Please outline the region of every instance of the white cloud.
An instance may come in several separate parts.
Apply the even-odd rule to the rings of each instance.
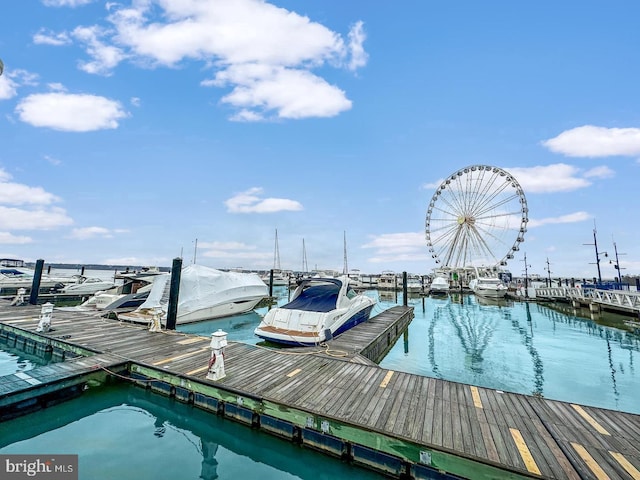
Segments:
[[[12,80],[7,74],[0,76],[0,100],[6,100],[12,98],[17,95],[17,88],[18,86],[16,82]]]
[[[64,209],[50,205],[57,202],[61,199],[55,195],[45,191],[42,187],[33,187],[13,182],[10,174],[4,170],[0,168],[0,230],[8,232],[3,233],[5,239],[9,238],[15,240],[9,243],[28,243],[32,240],[28,237],[15,237],[9,232],[16,230],[45,230],[72,224],[72,219],[68,217]],[[19,208],[13,207],[17,205],[22,206]]]
[[[615,172],[605,165],[586,170],[567,164],[559,163],[545,166],[525,167],[509,167],[505,168],[518,182],[526,194],[536,193],[568,192],[592,186],[592,179],[604,179],[613,177]],[[420,185],[423,190],[434,190],[441,185],[444,179],[440,179],[435,182],[431,182]]]
[[[556,137],[542,142],[543,145],[553,152],[572,157],[584,157],[635,156],[640,154],[640,128],[609,128],[586,125],[565,131]]]
[[[44,155],[44,159],[49,163],[52,165],[57,166],[61,165],[62,163],[60,160],[55,158],[48,155]]]
[[[59,92],[66,92],[67,90],[65,86],[63,84],[55,82],[54,82],[47,84],[48,88],[52,91]]]
[[[268,72],[263,68],[254,68],[256,65],[242,65],[229,68],[216,76],[216,83],[220,85],[236,85],[232,92],[222,98],[222,102],[241,108],[245,112],[253,113],[254,117],[243,116],[246,121],[252,118],[260,119],[264,117],[263,112],[276,111],[279,118],[331,117],[351,108],[351,102],[346,97],[343,91],[329,84],[325,80],[306,71],[286,69],[281,67],[270,68]]]
[[[3,74],[0,78],[0,100],[9,99],[17,95],[17,89],[23,85],[28,85],[30,86],[37,85],[37,75],[31,73],[22,69],[7,70],[6,66]]]
[[[110,75],[112,69],[120,63],[126,56],[123,51],[119,48],[105,43],[98,38],[105,36],[104,30],[95,26],[90,27],[77,27],[73,32],[74,37],[86,45],[87,52],[94,60],[90,62],[80,62],[80,69],[88,73],[93,74]]]
[[[8,232],[0,232],[0,244],[25,244],[32,243],[32,238],[25,236],[15,236]]]
[[[58,46],[70,45],[72,42],[72,40],[67,32],[56,33],[45,29],[42,29],[32,37],[35,44]]]
[[[426,238],[423,232],[418,233],[412,232],[407,233],[403,233],[385,234],[374,236],[370,242],[362,246],[362,248],[373,248],[398,251],[405,251],[417,248],[426,248]]]
[[[73,223],[72,219],[68,217],[64,209],[57,207],[53,207],[46,209],[39,207],[31,210],[0,206],[0,229],[5,230],[46,230],[69,225]]]
[[[106,258],[98,263],[106,265],[114,265],[137,266],[156,266],[169,265],[172,263],[172,259],[168,258],[156,257],[149,257],[145,258],[139,257],[112,257],[110,258]]]
[[[349,39],[349,50],[351,54],[351,59],[349,63],[349,70],[355,70],[366,65],[368,59],[368,55],[365,51],[363,45],[366,38],[363,27],[363,22],[359,21],[353,26],[348,35]]]
[[[201,242],[198,246],[205,249],[230,250],[253,250],[257,247],[253,246],[250,246],[241,242],[221,242],[215,241],[213,242]]]
[[[21,100],[16,109],[21,120],[34,126],[51,128],[55,130],[83,132],[105,129],[114,129],[118,127],[118,120],[128,116],[119,102],[104,97],[85,94],[67,94],[59,93],[32,94]]]
[[[414,262],[427,262],[430,258],[428,252],[425,235],[424,233],[406,232],[408,233],[401,233],[385,234],[373,236],[371,241],[361,247],[375,249],[374,255],[367,260],[371,263]]]
[[[246,260],[255,266],[267,260],[273,254],[257,251],[255,246],[250,245],[240,242],[221,242],[216,241],[212,242],[202,242],[197,245],[203,250],[199,255],[203,257],[230,260]]]
[[[72,230],[70,237],[75,239],[84,240],[98,237],[103,238],[113,238],[113,232],[107,228],[95,226],[90,227],[76,228]]]
[[[269,198],[261,199],[258,195],[262,193],[262,188],[253,188],[238,194],[229,199],[224,202],[229,213],[272,213],[280,211],[298,211],[303,209],[303,205],[294,200],[277,198]]]
[[[446,179],[442,178],[434,182],[426,183],[425,183],[421,185],[421,189],[428,190],[432,190],[438,188],[442,183]]]
[[[92,0],[43,0],[43,4],[47,6],[54,7],[75,7],[85,5],[94,1]]]
[[[73,37],[84,45],[92,61],[80,64],[83,71],[108,75],[113,68],[126,59],[140,65],[177,67],[182,61],[197,60],[216,70],[211,80],[205,80],[201,85],[230,86],[232,91],[221,100],[235,109],[231,119],[242,121],[254,121],[272,118],[296,119],[310,117],[330,117],[349,109],[353,106],[344,91],[312,72],[316,68],[329,66],[354,70],[367,64],[367,55],[363,46],[366,37],[362,21],[357,21],[348,33],[348,43],[337,33],[307,17],[260,0],[236,0],[229,2],[190,0],[144,0],[125,8],[112,2],[108,7],[112,29],[95,26],[75,28]]]
[[[27,204],[36,205],[46,205],[60,201],[58,197],[46,191],[40,187],[32,187],[22,184],[9,182],[12,176],[0,168],[0,204],[11,205],[23,205]]]
[[[527,224],[527,228],[533,228],[549,224],[561,224],[583,222],[581,221],[591,220],[593,217],[586,212],[581,211],[557,217],[552,217],[541,219],[529,219]]]
[[[606,166],[599,166],[586,171],[584,174],[584,178],[611,178],[615,176],[615,172]]]
[[[580,169],[574,166],[560,163],[551,165],[526,168],[507,168],[506,170],[511,173],[523,189],[526,194],[533,193],[567,192],[590,186],[591,182],[587,179],[587,175]],[[596,171],[604,172],[607,167],[597,167],[597,169],[592,169],[591,172]]]

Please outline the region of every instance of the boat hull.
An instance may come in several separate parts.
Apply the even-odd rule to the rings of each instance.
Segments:
[[[344,321],[320,332],[306,332],[275,327],[271,325],[261,325],[255,330],[255,334],[262,339],[274,343],[290,346],[314,346],[327,341],[343,333],[368,320],[374,304],[370,304],[356,312]]]
[[[507,288],[503,289],[496,290],[490,289],[476,289],[472,291],[475,295],[487,298],[497,299],[504,298],[507,293]]]
[[[265,296],[260,296],[252,298],[239,300],[232,302],[211,306],[182,315],[178,311],[178,315],[176,321],[177,324],[184,324],[225,317],[246,313],[254,309]]]

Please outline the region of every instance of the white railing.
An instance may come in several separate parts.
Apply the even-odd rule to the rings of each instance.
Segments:
[[[640,312],[640,292],[620,290],[586,289],[575,287],[544,287],[535,289],[536,297],[554,299],[560,299],[581,301],[597,303],[603,305],[607,305],[623,309]]]
[[[636,292],[615,290],[601,290],[597,289],[592,291],[591,296],[593,301],[604,305],[608,305],[640,312],[640,293]]]
[[[535,289],[535,293],[536,297],[548,298],[561,299],[584,299],[589,298],[581,288],[573,287],[542,287]]]

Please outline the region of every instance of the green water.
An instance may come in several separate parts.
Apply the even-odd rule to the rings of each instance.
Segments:
[[[380,478],[377,474],[348,464],[261,432],[133,386],[119,385],[91,389],[78,398],[8,422],[0,423],[0,454],[77,454],[79,459],[79,478],[87,480],[113,479],[124,480],[159,479],[202,480],[223,479],[324,479],[349,478],[355,480]]]
[[[0,342],[0,377],[30,370],[38,366],[47,364],[48,360],[32,354],[29,354],[14,348],[10,348]]]

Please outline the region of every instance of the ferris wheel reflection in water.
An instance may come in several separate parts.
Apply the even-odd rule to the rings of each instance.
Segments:
[[[488,388],[638,413],[640,408],[636,400],[640,394],[640,376],[635,372],[634,357],[640,350],[640,337],[632,332],[597,324],[593,320],[577,317],[571,312],[564,313],[536,303],[487,300],[465,293],[452,293],[446,298],[421,297],[408,299],[408,304],[414,307],[415,316],[402,341],[395,345],[381,363],[382,367]],[[386,306],[396,302],[381,298]]]

